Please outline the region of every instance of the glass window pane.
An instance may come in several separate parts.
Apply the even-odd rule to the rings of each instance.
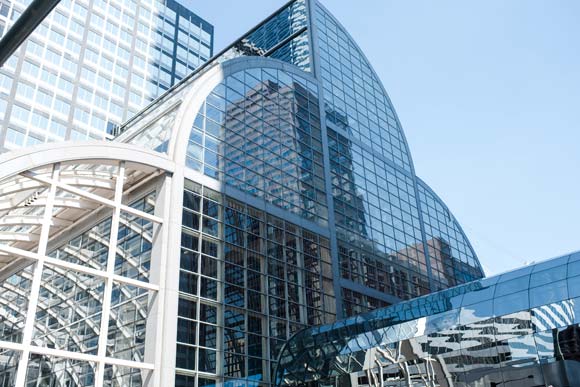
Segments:
[[[569,296],[570,298],[579,297],[580,295],[580,276],[569,278],[567,280],[568,284]]]
[[[463,325],[478,321],[484,320],[493,317],[493,304],[492,300],[488,300],[480,303],[465,307],[461,307],[460,322]]]
[[[528,288],[529,284],[530,277],[528,275],[513,279],[505,282],[501,282],[496,285],[496,290],[495,297],[503,296],[506,295],[525,290]]]
[[[564,300],[568,298],[567,285],[567,281],[559,281],[552,283],[539,287],[530,289],[530,301],[531,307],[534,307]]]
[[[551,268],[543,271],[535,272],[531,275],[530,282],[531,287],[539,286],[551,283],[555,281],[563,280],[566,276],[567,272],[567,265],[563,265]]]
[[[501,316],[519,311],[525,310],[529,309],[529,297],[528,292],[526,289],[525,291],[519,292],[500,297],[496,297],[494,300],[494,312],[496,316]]]

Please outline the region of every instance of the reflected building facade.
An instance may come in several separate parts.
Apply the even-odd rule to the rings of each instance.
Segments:
[[[71,156],[63,157],[61,144],[48,144],[0,156],[0,191],[5,199],[0,204],[5,221],[0,222],[0,280],[3,285],[0,334],[0,382],[10,385],[68,382],[72,386],[272,386],[284,343],[301,330],[408,300],[483,277],[483,271],[464,233],[441,199],[416,176],[404,134],[386,92],[364,55],[341,25],[317,0],[292,0],[118,128],[116,141],[104,143],[69,143]],[[23,158],[35,162],[31,168],[17,162]]]
[[[574,253],[493,277],[476,281],[327,325],[304,330],[291,339],[282,350],[277,376],[278,386],[342,386],[347,387],[398,386],[507,386],[518,387],[541,386],[577,386],[580,379],[580,338],[579,334],[580,314],[580,253]]]

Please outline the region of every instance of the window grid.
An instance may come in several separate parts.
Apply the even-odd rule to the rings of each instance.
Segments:
[[[101,1],[89,4],[81,0],[63,0],[32,34],[30,38],[2,70],[3,74],[14,82],[14,87],[30,81],[38,97],[26,105],[29,112],[29,120],[25,122],[10,114],[4,117],[4,123],[0,123],[0,131],[7,135],[0,136],[0,149],[11,149],[48,142],[110,138],[114,128],[134,114],[209,58],[213,50],[213,27],[174,0],[165,0],[152,8],[147,1]],[[192,55],[183,63],[178,74],[174,52],[177,46],[177,21],[182,19],[187,35],[193,39],[185,47]],[[6,14],[14,19],[30,2],[25,0],[16,0],[0,6],[0,26],[4,11],[15,10]],[[24,59],[22,71],[16,69],[19,56]],[[49,99],[38,100],[39,94],[48,92]],[[145,36],[134,32],[144,26]],[[4,110],[10,112],[13,103],[9,102]],[[80,75],[80,85],[74,85]],[[57,102],[54,93],[59,96]]]
[[[463,283],[470,282],[483,276],[483,272],[480,267],[475,254],[465,235],[460,228],[458,223],[446,207],[434,193],[422,181],[418,180],[418,190],[428,247],[431,268],[435,285],[434,291],[443,289]]]
[[[339,260],[341,277],[404,300],[429,293],[429,282],[414,188],[414,182],[408,175],[391,166],[329,128],[328,131],[331,174],[339,250]]]
[[[98,362],[77,360],[75,354],[97,356],[103,351],[101,366],[111,368],[102,362],[122,360],[144,363],[145,327],[151,301],[156,290],[148,285],[149,263],[152,241],[152,223],[119,209],[119,234],[115,239],[111,234],[112,224],[117,215],[107,215],[107,209],[97,215],[103,219],[84,231],[71,231],[73,236],[40,259],[0,282],[0,288],[3,316],[0,323],[0,340],[11,342],[30,351],[24,376],[26,385],[51,385],[55,383],[93,385],[98,374]],[[134,170],[129,167],[127,175],[123,166],[93,164],[55,165],[33,172],[39,179],[47,175],[64,184],[79,180],[93,188],[87,181],[101,175],[101,187],[118,188],[115,192],[122,192],[123,184],[114,182],[126,176],[131,180]],[[49,204],[26,206],[12,210],[25,217],[43,217],[44,211],[51,211],[50,222],[20,226],[18,230],[32,234],[49,231],[52,226],[66,227],[66,216],[62,219],[63,208],[59,201],[75,202],[80,197],[51,183],[38,188],[36,195],[50,195],[46,199]],[[26,350],[8,351],[2,349],[1,355],[0,385],[14,385],[18,368],[22,364],[21,353]],[[128,206],[142,214],[153,214],[156,195],[152,192],[130,202]],[[142,386],[142,370],[133,370],[129,379],[118,373],[110,377],[108,383],[119,383],[128,386]],[[101,347],[99,340],[103,326],[108,327],[107,340]],[[44,355],[43,348],[64,352],[58,355]],[[108,257],[116,253],[115,267],[108,267]],[[105,300],[106,286],[112,286],[111,300]],[[115,206],[123,204],[121,195],[114,195]],[[33,281],[37,271],[41,275],[35,291]],[[3,232],[14,230],[16,226],[3,226]],[[110,304],[110,313],[104,314],[104,304]],[[97,197],[104,192],[97,190],[90,192]],[[110,247],[110,241],[118,241],[114,249]],[[131,232],[122,231],[127,226],[130,222]],[[38,247],[38,254],[43,254],[44,247]],[[31,305],[35,305],[30,316],[28,310]],[[124,281],[138,280],[130,285]],[[28,339],[25,333],[28,328],[30,333]],[[107,321],[102,321],[105,315],[109,316]],[[28,302],[36,297],[34,304]]]
[[[191,182],[187,181],[184,196],[179,316],[178,321],[177,384],[195,377],[195,373],[213,379],[222,371],[226,382],[233,383],[237,380],[270,381],[270,374],[284,341],[304,327],[333,321],[336,317],[328,240],[304,229]]]
[[[401,129],[396,118],[394,110],[378,79],[367,60],[347,34],[319,4],[317,4],[315,16],[320,54],[321,75],[324,85],[325,108],[327,120],[333,123],[362,144],[365,148],[370,149],[407,171],[411,172],[411,161]]]
[[[327,225],[327,213],[319,111],[316,84],[280,70],[264,68],[244,71],[229,76],[209,94],[197,115],[190,135],[187,153],[187,164],[189,168],[202,172],[208,176],[225,181],[229,185],[310,220]]]

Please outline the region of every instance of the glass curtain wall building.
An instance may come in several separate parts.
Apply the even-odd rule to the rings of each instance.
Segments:
[[[1,337],[0,382],[20,386],[64,381],[74,386],[271,386],[283,344],[294,334],[310,326],[328,323],[484,277],[480,264],[461,227],[440,198],[415,175],[407,143],[387,93],[357,45],[333,17],[318,1],[292,0],[118,128],[116,141],[40,145],[0,156],[0,209],[5,214],[0,225]]]
[[[213,27],[176,0],[147,1],[143,0],[63,0],[0,70],[0,152],[16,148],[56,141],[110,138],[116,127],[129,118],[212,56],[213,40]],[[29,4],[31,0],[3,0],[0,4],[0,37],[10,27]]]
[[[534,386],[577,386],[580,380],[580,253],[574,253],[490,278],[476,281],[334,323],[305,330],[293,337],[283,349],[277,376],[278,386],[338,386],[345,387],[454,386],[458,387],[491,386],[527,387]]]

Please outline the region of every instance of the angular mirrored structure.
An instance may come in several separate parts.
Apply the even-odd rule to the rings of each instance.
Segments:
[[[532,386],[576,386],[580,378],[580,297],[580,253],[574,253],[493,277],[476,281],[330,324],[304,330],[293,337],[282,350],[277,375],[277,385],[282,386],[499,386],[527,387]]]
[[[296,0],[290,2],[180,82],[121,127],[115,141],[66,144],[46,144],[0,155],[0,279],[3,291],[0,295],[0,385],[138,386],[269,386],[276,382],[275,370],[287,339],[309,327],[332,323],[370,310],[395,304],[484,277],[478,259],[460,226],[440,198],[415,175],[412,160],[401,126],[386,91],[362,52],[335,18],[318,1]]]

